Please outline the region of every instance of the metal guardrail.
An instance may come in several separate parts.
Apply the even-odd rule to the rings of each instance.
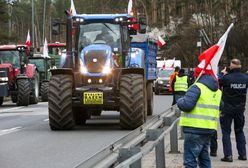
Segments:
[[[177,124],[179,119],[180,113],[176,106],[172,106],[171,108],[156,116],[151,119],[146,123],[115,142],[81,163],[74,168],[107,168],[112,167],[121,168],[128,167],[137,168],[141,168],[141,158],[152,151],[155,147],[156,167],[159,168],[166,168],[165,155],[165,151],[164,138],[170,133],[170,153],[178,153],[178,135]]]

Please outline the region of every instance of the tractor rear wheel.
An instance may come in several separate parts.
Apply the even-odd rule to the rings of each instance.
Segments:
[[[18,106],[27,106],[29,105],[30,93],[31,89],[30,88],[30,83],[28,79],[18,79],[17,83],[18,85],[17,103]]]
[[[52,77],[49,83],[48,108],[49,106],[49,120],[50,128],[53,130],[70,130],[74,128],[75,124],[72,107],[72,89],[73,85],[72,76],[70,75],[63,75],[62,74],[53,76]]]
[[[3,103],[4,97],[0,97],[0,107]]]
[[[126,129],[134,129],[144,124],[145,120],[145,111],[146,107],[145,106],[146,104],[144,100],[146,91],[144,89],[144,80],[143,75],[137,74],[125,74],[121,76],[120,81],[120,124],[121,128]]]
[[[152,83],[150,82],[148,83],[147,84],[147,115],[152,115],[153,113],[153,105],[154,107],[153,100],[153,92]]]
[[[49,86],[49,82],[43,82],[42,81],[40,90],[41,98],[41,99],[43,102],[48,101],[48,94]]]
[[[30,98],[30,104],[37,104],[39,100],[39,77],[37,72],[35,72],[34,78],[32,79],[32,83],[31,87],[32,86]]]

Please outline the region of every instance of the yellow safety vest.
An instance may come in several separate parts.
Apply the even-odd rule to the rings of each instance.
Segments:
[[[174,91],[182,91],[186,92],[188,88],[188,82],[187,81],[188,77],[186,76],[181,76],[183,77],[176,76],[176,80],[174,84]]]
[[[201,94],[194,108],[191,112],[181,112],[180,121],[180,126],[192,127],[197,128],[213,129],[217,130],[217,125],[220,111],[219,111],[222,92],[218,89],[217,91],[213,91],[208,88],[204,85],[200,83],[196,83],[195,85],[196,85],[200,88]]]

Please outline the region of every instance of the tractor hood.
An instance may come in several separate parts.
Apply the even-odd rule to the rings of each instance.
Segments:
[[[93,44],[86,47],[81,51],[80,58],[80,66],[81,74],[87,76],[102,76],[106,75],[111,72],[112,69],[114,64],[113,59],[112,50],[110,46],[103,44]]]

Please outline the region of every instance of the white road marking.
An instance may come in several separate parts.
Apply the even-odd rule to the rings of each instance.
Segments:
[[[8,129],[0,130],[0,136],[4,135],[18,131],[23,127],[15,127]]]
[[[15,107],[2,110],[0,110],[0,113],[2,113],[10,111],[17,110],[25,107],[23,106],[19,107]]]
[[[50,120],[49,119],[45,119],[42,121],[46,122]]]

